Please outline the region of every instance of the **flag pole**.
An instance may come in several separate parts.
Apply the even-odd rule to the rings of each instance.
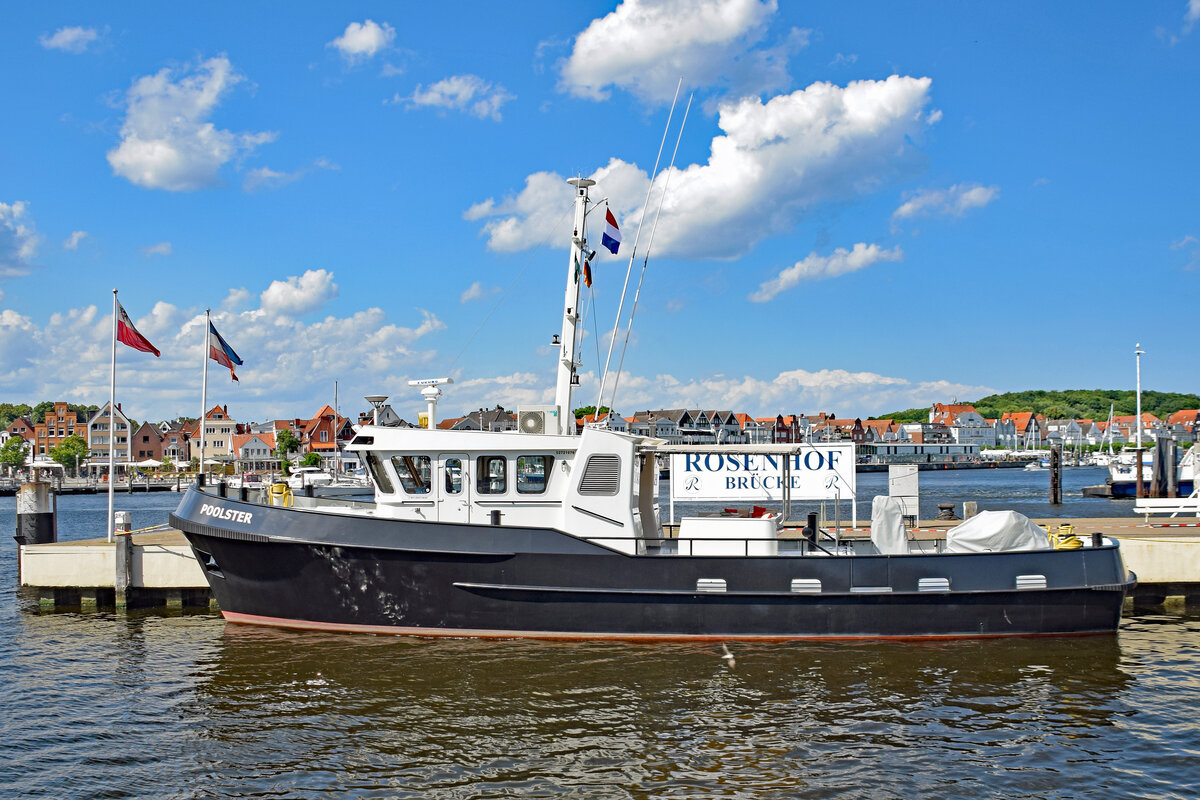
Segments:
[[[114,489],[115,421],[115,371],[116,365],[118,313],[117,289],[113,288],[112,319],[112,342],[110,384],[110,397],[108,419],[108,442],[109,448],[108,471],[107,542],[112,543],[114,539]]]
[[[207,410],[207,364],[209,356],[210,326],[210,309],[206,309],[206,320],[204,328],[204,341],[202,352],[203,369],[202,374],[202,408],[199,422],[200,428],[200,446],[199,463],[198,486],[204,487],[205,437],[205,417]]]

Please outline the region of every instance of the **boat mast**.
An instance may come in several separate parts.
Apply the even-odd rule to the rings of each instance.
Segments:
[[[585,223],[589,187],[595,185],[595,181],[585,178],[574,178],[566,181],[575,188],[575,215],[568,263],[562,329],[559,347],[555,400],[559,413],[560,434],[574,435],[575,428],[571,406],[572,387],[576,379],[576,330],[579,319],[578,302],[580,293],[579,282],[586,246]]]
[[[1138,454],[1138,468],[1141,469],[1141,459],[1140,455],[1142,444],[1142,417],[1141,394],[1140,359],[1144,353],[1141,349],[1140,343],[1135,344],[1136,372],[1136,447]]]

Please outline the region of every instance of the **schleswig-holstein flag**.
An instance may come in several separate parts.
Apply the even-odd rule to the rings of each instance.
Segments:
[[[141,334],[137,331],[124,308],[117,301],[117,340],[126,345],[139,351],[153,353],[157,358],[162,354]]]
[[[610,209],[606,207],[606,215],[605,228],[602,238],[602,245],[608,249],[613,255],[617,254],[621,241],[621,236],[617,222]]]

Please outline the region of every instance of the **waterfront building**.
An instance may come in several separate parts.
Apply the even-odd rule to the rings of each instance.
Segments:
[[[21,436],[33,448],[36,444],[36,434],[34,424],[26,417],[18,417],[11,422],[5,432],[11,435]]]
[[[952,443],[953,438],[948,427],[940,423],[929,423],[914,422],[910,423],[901,423],[899,441],[917,444]],[[978,443],[974,446],[978,449]]]
[[[384,404],[378,410],[378,424],[381,426],[387,426],[400,427],[408,424],[400,417],[390,404]],[[358,420],[358,425],[374,424],[375,414],[374,408],[359,413]],[[438,428],[442,427],[439,423]]]
[[[1166,422],[1167,427],[1174,439],[1178,441],[1193,442],[1200,441],[1200,410],[1191,409],[1177,411],[1169,416]]]
[[[884,443],[866,443],[856,449],[859,463],[888,464],[946,464],[978,461],[980,456],[980,447],[975,444],[963,444],[948,442],[930,444],[900,441]]]
[[[436,427],[452,430],[467,430],[510,431],[517,430],[517,416],[498,405],[493,409],[480,409],[458,418],[453,419],[452,424],[444,427],[440,422]]]
[[[892,419],[869,419],[862,421],[866,443],[888,442],[897,441],[899,437],[899,428]]]
[[[302,445],[307,452],[315,452],[321,455],[321,467],[327,470],[331,470],[342,461],[343,449],[355,435],[350,420],[337,414],[331,406],[324,404],[305,425],[302,431]]]
[[[747,414],[739,413],[734,415],[742,431],[743,440],[747,443],[752,444],[762,444],[770,442],[770,434],[769,429],[758,420]]]
[[[586,414],[581,417],[576,418],[576,428],[577,432],[581,431],[585,427],[599,427],[624,433],[628,431],[628,424],[625,418],[614,412],[610,412],[602,417],[596,414]]]
[[[198,432],[188,438],[189,458],[202,459],[202,462],[212,461],[224,464],[233,463],[233,436],[239,432],[236,421],[230,417],[227,406],[216,405],[205,413],[203,439],[204,437],[204,454],[200,453],[200,436]]]
[[[1005,412],[1001,419],[1012,423],[1013,437],[1012,447],[1015,449],[1020,448],[1034,448],[1042,446],[1045,436],[1045,432],[1043,426],[1045,419],[1043,415],[1032,412]],[[1001,443],[999,437],[996,442]]]
[[[59,444],[67,437],[78,435],[86,439],[85,426],[79,423],[76,412],[70,409],[67,403],[63,401],[56,401],[53,410],[47,411],[42,422],[33,425],[34,436],[33,441],[34,446],[33,451],[35,455],[48,455],[51,449]]]
[[[256,432],[254,433],[234,434],[232,438],[236,471],[240,474],[251,472],[260,473],[277,473],[282,471],[281,461],[276,454],[276,440],[273,432]]]
[[[189,460],[188,449],[188,432],[186,423],[178,421],[160,423],[159,428],[162,438],[162,459],[172,463],[176,466],[186,466]]]
[[[131,461],[136,463],[148,460],[163,461],[163,436],[158,427],[148,422],[143,422],[139,428],[133,433],[131,441]]]
[[[90,417],[85,428],[92,473],[97,474],[108,473],[108,450],[110,446],[114,447],[113,458],[114,468],[124,469],[125,465],[133,461],[133,448],[130,439],[130,420],[121,409],[121,404],[117,403],[113,419],[109,420],[108,403],[104,403],[103,407]],[[80,429],[80,433],[84,433],[84,429]]]
[[[664,416],[658,416],[659,412],[647,411],[635,413],[633,417],[626,418],[629,428],[629,432],[635,435],[658,438],[673,444],[683,443],[677,424],[669,418]]]
[[[953,402],[949,404],[934,403],[929,414],[929,422],[945,425],[950,432],[952,441],[965,444],[976,444],[981,447],[997,445],[996,431],[993,426],[979,414],[972,405]]]
[[[1113,417],[1112,424],[1126,442],[1134,442],[1138,439],[1137,432],[1139,427],[1136,415],[1121,415]],[[1165,430],[1166,426],[1155,414],[1144,412],[1141,418],[1141,439],[1144,444],[1154,441],[1160,431]]]

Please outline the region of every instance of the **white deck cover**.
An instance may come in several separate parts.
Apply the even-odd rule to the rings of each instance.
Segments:
[[[905,554],[909,552],[906,532],[903,523],[903,510],[898,498],[880,495],[873,497],[871,517],[871,541],[881,554]]]
[[[1007,511],[984,511],[947,532],[946,552],[969,553],[1033,550],[1050,548],[1048,533],[1027,517],[1011,510]]]

